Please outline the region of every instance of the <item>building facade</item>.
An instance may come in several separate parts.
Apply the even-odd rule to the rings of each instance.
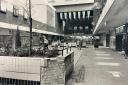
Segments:
[[[63,30],[63,33],[66,34],[72,35],[89,33],[90,35],[91,31],[92,27],[93,28],[91,23],[93,20],[93,6],[94,0],[82,1],[84,0],[75,1],[77,0],[48,0],[48,2],[54,6],[56,10],[56,14],[58,22],[56,22],[56,27],[58,27]],[[85,24],[86,22],[86,26]],[[90,27],[91,29],[89,29]]]
[[[11,46],[9,46],[10,48],[14,47],[15,41],[15,37],[17,29],[20,30],[20,34],[22,43],[22,47],[25,44],[29,44],[29,11],[29,0],[0,0],[0,33],[0,47],[6,47],[4,46],[8,44],[7,43]],[[55,11],[54,7],[53,7],[43,0],[31,0],[32,24],[32,30],[34,34],[33,39],[33,44],[38,45],[39,43],[39,36],[42,34],[54,35],[58,35],[60,32],[55,26]]]
[[[128,48],[127,45],[127,39],[128,41],[127,37],[128,33],[127,32],[127,10],[126,10],[128,7],[126,6],[128,2],[126,1],[128,0],[119,1],[121,0],[107,0],[103,2],[107,2],[106,3],[103,9],[100,17],[99,18],[95,28],[93,32],[94,35],[101,34],[100,36],[104,39],[101,40],[101,42],[105,42],[104,46],[107,47],[109,47],[115,50],[120,51],[126,50]],[[123,9],[120,9],[121,8]]]
[[[58,22],[56,22],[56,26],[62,29],[63,29],[63,33],[65,34],[72,35],[79,35],[92,34],[93,29],[97,22],[100,14],[103,7],[103,4],[104,0],[45,0],[47,1],[54,6],[56,10],[57,18]]]
[[[28,17],[29,15],[29,11],[28,7],[29,5],[28,0],[1,0],[1,8],[0,12],[1,10],[0,17],[1,15],[0,19],[1,17],[0,21],[6,24],[19,25],[26,27],[28,27],[29,21]],[[33,24],[33,28],[38,29],[40,29],[53,32],[57,32],[57,30],[55,28],[55,9],[47,3],[42,0],[35,0],[37,1],[32,0],[31,4],[32,6],[32,10],[31,8],[32,14]],[[51,30],[49,29],[52,28]]]

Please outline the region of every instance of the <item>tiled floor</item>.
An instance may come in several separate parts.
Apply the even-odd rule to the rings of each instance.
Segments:
[[[96,49],[92,48],[86,48],[82,50],[82,53],[81,58],[80,56],[76,65],[75,64],[75,69],[74,73],[71,77],[67,84],[68,85],[128,85],[128,59],[125,59],[122,55],[115,51],[113,51],[107,48],[100,48]],[[79,56],[74,56],[77,57]],[[76,57],[75,59],[77,59]]]

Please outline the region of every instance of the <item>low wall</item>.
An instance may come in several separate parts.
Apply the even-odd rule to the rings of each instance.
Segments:
[[[40,85],[65,85],[67,79],[69,74],[73,71],[74,65],[74,52],[71,52],[71,50],[68,54],[60,55],[59,56],[54,58],[50,58],[28,57],[22,57],[6,56],[0,56],[0,78],[15,79],[20,80],[31,81],[35,81],[40,82]]]
[[[44,66],[44,61],[46,61],[42,58],[25,57],[18,57],[4,56],[0,56],[0,77],[7,78],[15,79],[24,80],[39,81],[40,81],[40,67],[43,66]]]
[[[47,65],[44,69],[44,67],[42,67],[41,72],[41,85],[65,85],[66,83],[66,81],[71,72],[74,70],[74,52],[68,52],[70,53],[63,55],[65,56],[61,56],[61,55],[56,58],[51,58],[47,59]]]

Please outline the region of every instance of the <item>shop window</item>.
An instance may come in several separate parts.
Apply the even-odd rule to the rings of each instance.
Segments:
[[[4,0],[0,0],[0,12],[5,13],[6,13],[7,9],[6,8],[6,1]]]
[[[13,15],[14,17],[18,17],[19,15],[19,10],[18,6],[13,6]]]

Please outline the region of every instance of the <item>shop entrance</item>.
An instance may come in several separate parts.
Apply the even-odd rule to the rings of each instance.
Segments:
[[[123,39],[123,35],[121,34],[117,34],[116,37],[116,50],[118,51],[122,51],[123,44],[122,39]]]
[[[106,37],[106,47],[110,47],[110,34],[107,34]]]

